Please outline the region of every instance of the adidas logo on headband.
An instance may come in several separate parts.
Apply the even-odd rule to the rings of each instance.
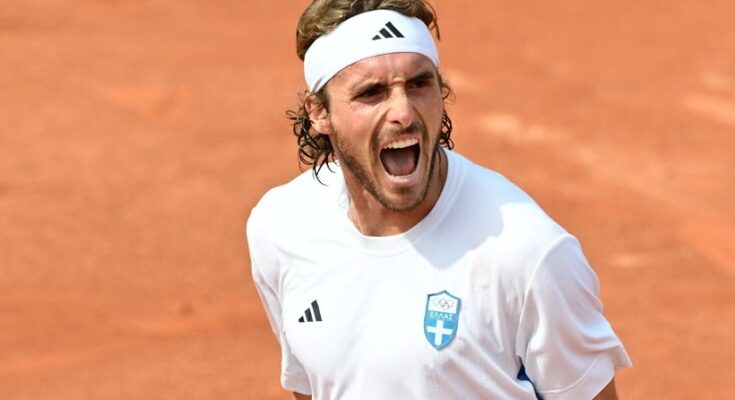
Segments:
[[[375,35],[371,40],[380,40],[383,38],[387,39],[396,37],[400,38],[404,38],[404,36],[389,20],[385,25],[379,32],[379,34]]]

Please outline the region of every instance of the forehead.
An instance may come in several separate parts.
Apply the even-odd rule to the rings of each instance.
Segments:
[[[329,85],[335,87],[350,86],[358,84],[365,81],[385,81],[397,79],[410,79],[416,75],[424,73],[428,71],[435,72],[436,68],[433,62],[426,56],[416,53],[393,53],[370,57],[359,61],[345,68],[338,73],[330,80]]]

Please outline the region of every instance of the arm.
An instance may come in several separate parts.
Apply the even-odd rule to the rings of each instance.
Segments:
[[[537,267],[528,287],[517,341],[520,345],[517,351],[527,374],[542,396],[547,391],[562,388],[564,398],[617,400],[613,378],[616,369],[631,366],[628,355],[606,319],[602,313],[602,303],[599,297],[599,282],[596,275],[587,262],[576,239],[567,235],[549,249]],[[561,398],[562,392],[556,390],[553,395]]]
[[[603,387],[602,391],[592,400],[618,400],[615,386],[614,377],[604,389]],[[297,400],[301,400],[305,398],[297,398]]]
[[[312,398],[312,396],[310,395],[306,395],[295,392],[293,392],[294,399],[297,400],[311,400]],[[602,400],[606,400],[608,398],[601,398]],[[609,398],[614,400],[617,398]],[[614,393],[614,389],[613,387],[613,391]],[[604,389],[603,392],[605,391]]]
[[[278,284],[281,273],[281,268],[274,242],[271,237],[272,232],[268,230],[272,220],[270,213],[260,208],[260,203],[252,211],[247,223],[247,235],[248,247],[251,259],[251,271],[256,290],[262,302],[272,330],[281,348],[281,383],[287,391],[299,390],[303,392],[309,392],[310,388],[303,368],[293,354],[283,332],[283,312]],[[301,397],[294,395],[297,400],[310,399],[310,396]]]

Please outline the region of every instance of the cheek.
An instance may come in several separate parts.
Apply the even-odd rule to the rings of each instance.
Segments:
[[[365,152],[369,152],[372,148],[373,134],[375,126],[373,120],[373,114],[367,113],[363,110],[343,109],[332,115],[332,124],[336,136],[335,140],[344,152],[349,152],[354,157],[362,157]]]
[[[437,90],[437,91],[423,96],[418,98],[421,109],[425,110],[424,112],[427,123],[440,123],[444,108],[444,104],[443,100],[441,96],[441,92]]]
[[[369,142],[379,120],[375,108],[363,107],[345,107],[334,119],[335,125],[343,134],[343,136],[349,136],[349,140],[356,142],[362,141]]]
[[[428,112],[425,118],[426,118],[427,129],[432,133],[436,133],[433,131],[440,129],[443,114],[444,110],[443,102],[439,101],[440,102],[432,102],[427,108]]]

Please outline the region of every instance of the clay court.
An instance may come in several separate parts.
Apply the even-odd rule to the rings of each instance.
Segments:
[[[0,8],[0,399],[288,399],[278,384],[279,351],[252,284],[243,229],[251,208],[268,188],[285,182],[299,172],[295,142],[284,114],[305,87],[293,40],[295,24],[307,1],[101,0],[5,0]],[[625,399],[729,399],[735,383],[735,26],[735,3],[729,0],[633,1],[504,1],[435,0],[441,31],[442,70],[457,94],[448,108],[454,122],[455,150],[517,182],[580,241],[600,278],[606,314],[631,355],[635,368],[617,372],[618,395]]]

